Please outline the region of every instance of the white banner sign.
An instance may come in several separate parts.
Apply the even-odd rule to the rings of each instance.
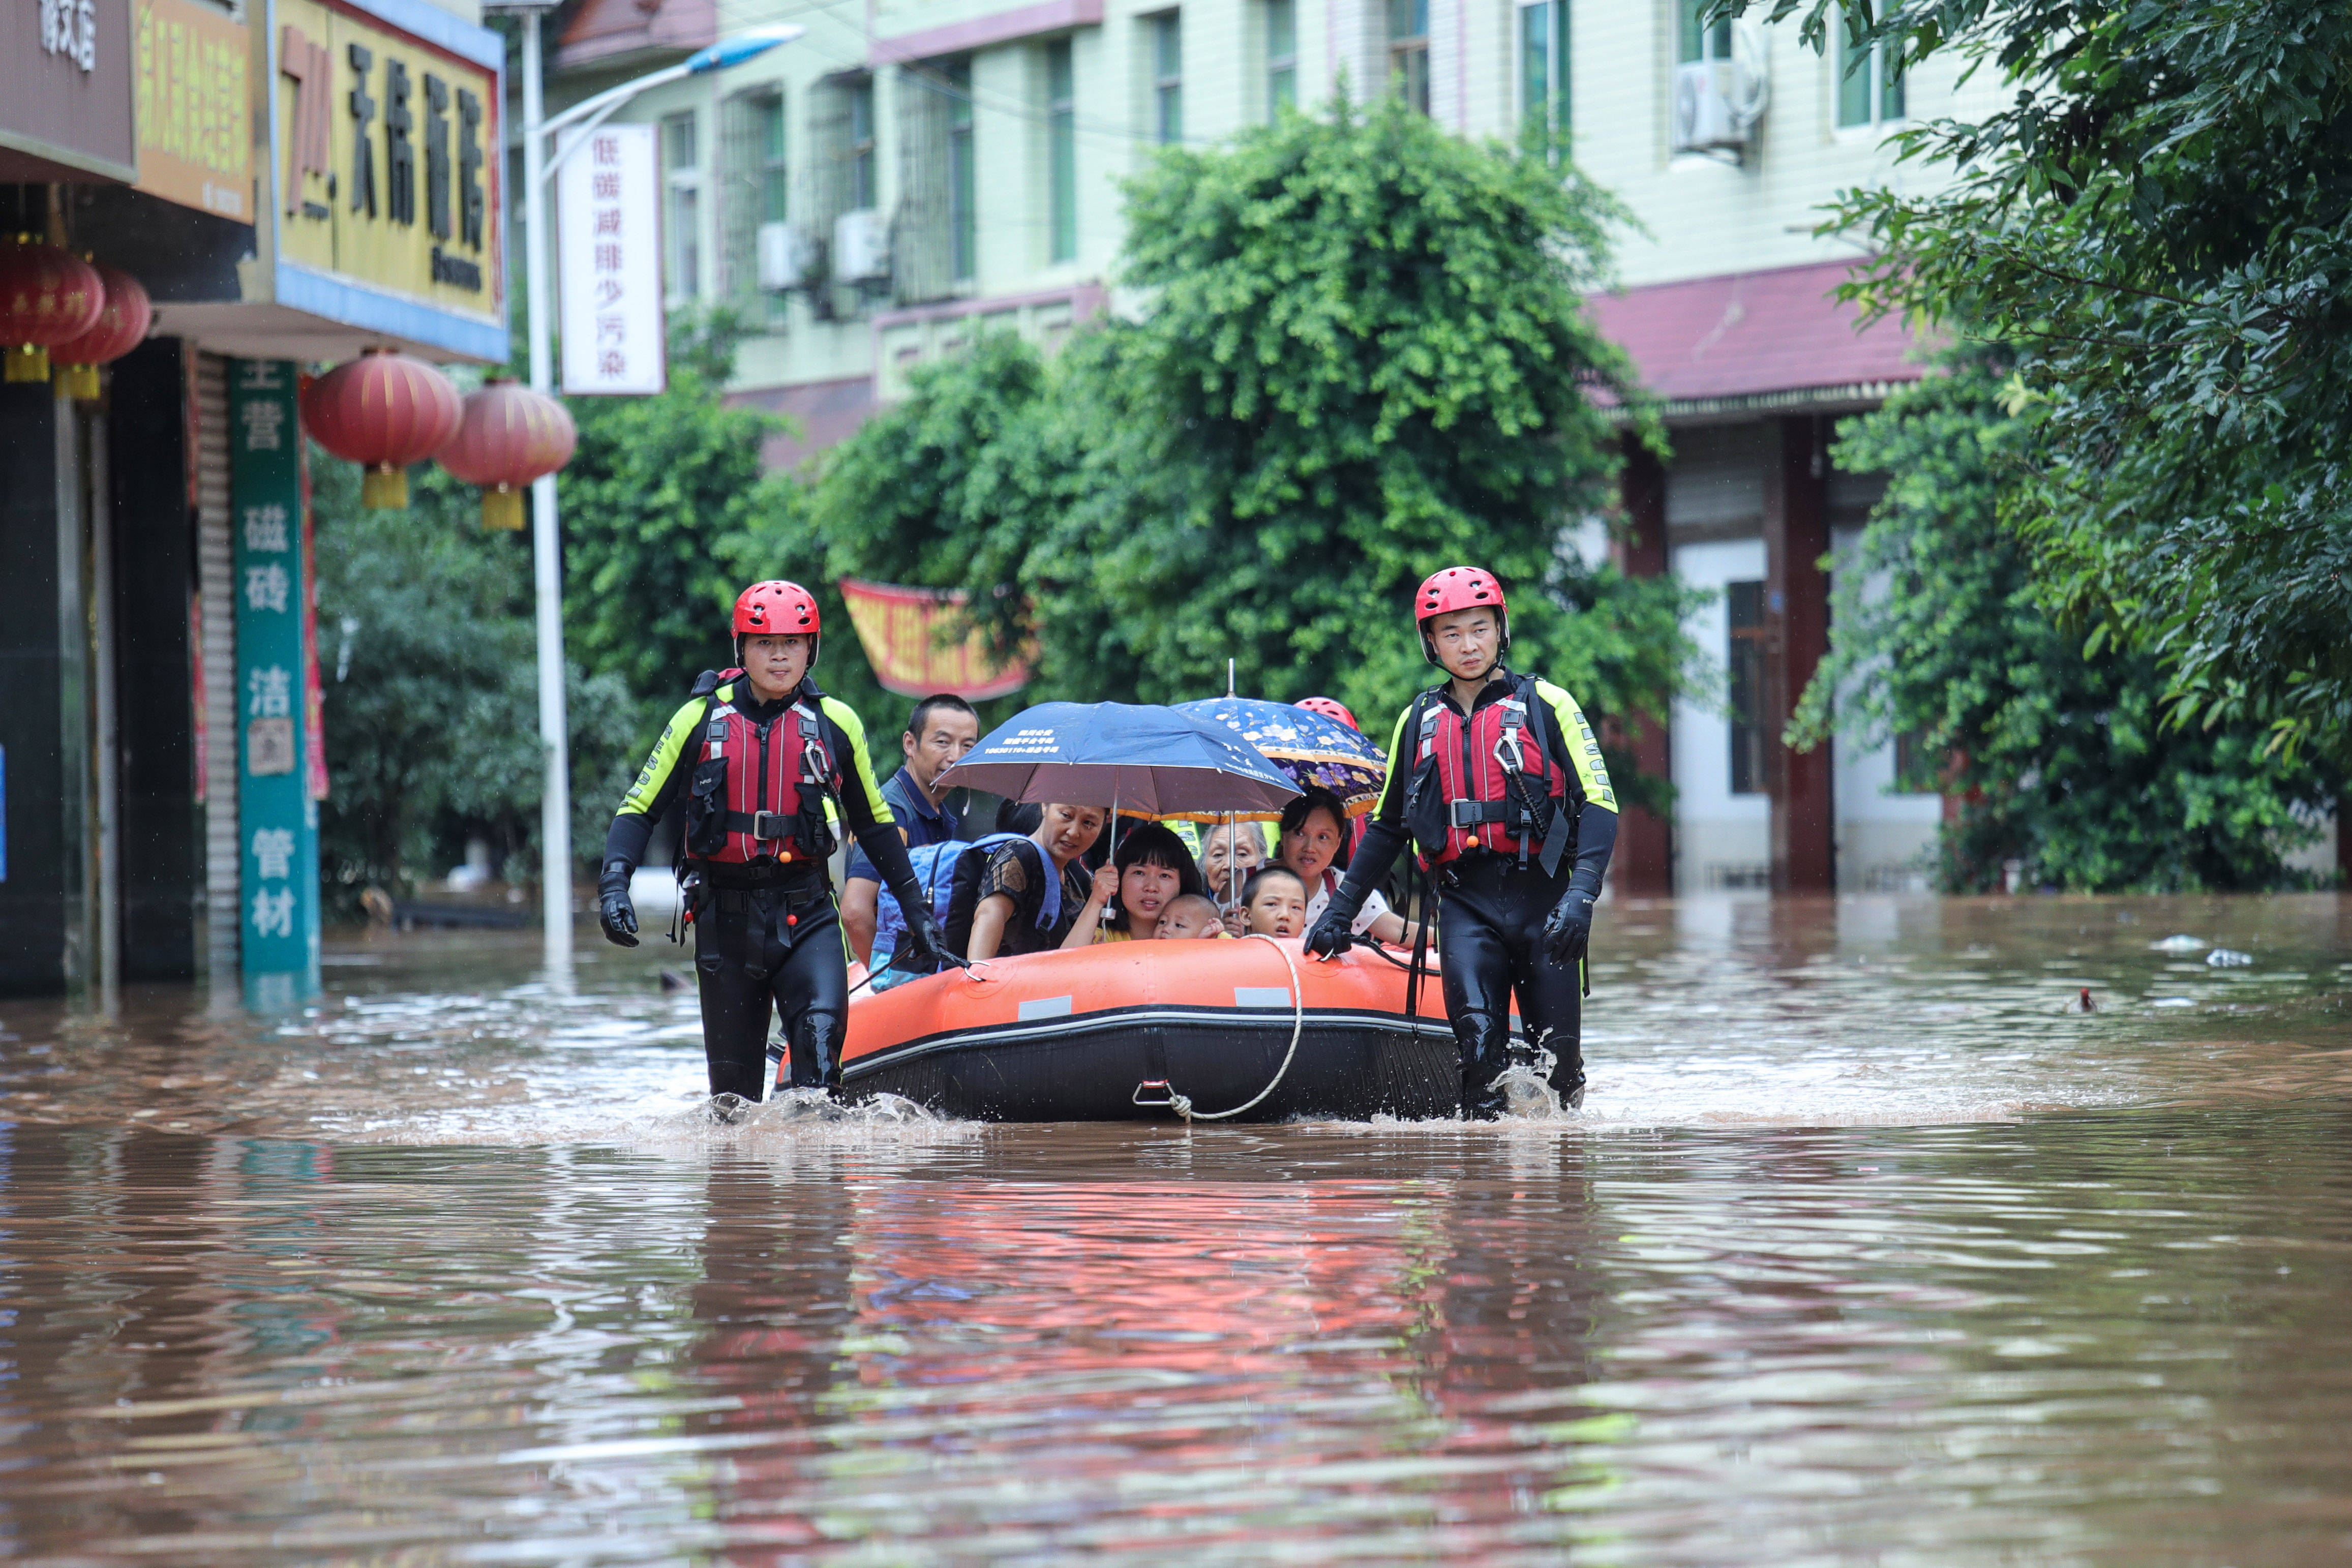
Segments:
[[[563,161],[558,178],[562,384],[566,395],[646,395],[661,393],[667,384],[655,126],[620,123],[594,129]]]

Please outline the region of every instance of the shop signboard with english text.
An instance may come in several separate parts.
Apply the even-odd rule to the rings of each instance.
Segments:
[[[272,179],[277,232],[276,293],[279,304],[497,363],[507,354],[502,218],[502,39],[422,0],[270,0],[268,10],[277,127]]]
[[[604,125],[566,141],[558,172],[558,245],[562,388],[566,395],[658,395],[667,384],[655,127],[647,124]]]
[[[320,967],[319,813],[307,752],[315,745],[315,728],[308,722],[310,689],[307,627],[310,594],[296,364],[289,360],[228,360],[233,586],[235,606],[240,874],[239,944],[247,1005],[263,1011],[283,1009],[316,993]]]

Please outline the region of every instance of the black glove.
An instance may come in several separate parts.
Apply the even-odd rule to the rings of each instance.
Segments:
[[[639,946],[637,920],[629,893],[629,879],[633,868],[625,859],[606,860],[599,883],[599,921],[606,939],[617,945],[631,948]]]
[[[1355,940],[1351,930],[1353,915],[1341,910],[1335,900],[1309,931],[1304,941],[1304,952],[1310,956],[1324,958],[1336,957],[1349,951]]]
[[[1594,897],[1581,889],[1571,886],[1545,921],[1543,934],[1546,952],[1554,962],[1566,963],[1585,957],[1591,934]]]
[[[923,968],[961,963],[948,949],[947,942],[931,907],[923,900],[919,888],[911,888],[898,899],[906,921],[906,932],[896,946],[889,967]]]

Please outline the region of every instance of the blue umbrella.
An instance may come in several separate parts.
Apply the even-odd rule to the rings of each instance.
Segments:
[[[1230,729],[1167,707],[1110,703],[1049,702],[1025,710],[982,740],[966,756],[940,775],[939,788],[970,787],[1016,800],[1106,805],[1137,816],[1211,817],[1226,813],[1272,813],[1300,792],[1289,778]]]
[[[1301,787],[1321,786],[1338,796],[1350,817],[1372,810],[1386,783],[1387,757],[1369,738],[1349,726],[1313,711],[1285,704],[1228,696],[1180,704],[1175,710],[1221,723],[1241,736]]]

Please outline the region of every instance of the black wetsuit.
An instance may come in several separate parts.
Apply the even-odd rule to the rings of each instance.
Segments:
[[[693,894],[696,963],[710,1091],[761,1100],[766,1080],[766,1049],[772,1008],[782,1020],[789,1060],[778,1086],[837,1088],[847,1013],[846,952],[823,847],[795,837],[785,845],[790,858],[688,861],[699,879]],[[736,710],[763,731],[783,720],[795,700],[805,699],[816,708],[835,769],[829,787],[851,832],[887,887],[911,906],[922,901],[900,835],[867,763],[862,727],[852,710],[805,681],[797,692],[772,702],[736,701]],[[606,884],[617,875],[621,887],[642,857],[654,823],[678,799],[702,756],[706,700],[698,697],[677,710],[613,822],[604,856]],[[735,687],[718,687],[716,700],[729,701]]]
[[[1580,1045],[1581,960],[1556,961],[1545,951],[1544,924],[1572,888],[1597,898],[1616,835],[1617,804],[1588,722],[1566,691],[1538,681],[1535,689],[1550,711],[1548,740],[1558,765],[1576,782],[1563,807],[1575,811],[1574,854],[1548,874],[1538,860],[1475,847],[1434,868],[1438,908],[1436,923],[1447,1016],[1457,1040],[1465,1111],[1480,1120],[1500,1114],[1503,1096],[1495,1080],[1508,1067],[1511,1000],[1516,992],[1525,1038],[1554,1054],[1550,1083],[1565,1102],[1580,1094],[1584,1080]],[[1405,732],[1422,701],[1454,702],[1443,685],[1401,715],[1392,739],[1387,785],[1333,906],[1351,920],[1366,894],[1384,880],[1396,854],[1412,842],[1405,811],[1415,769],[1418,737]],[[1498,667],[1476,700],[1475,710],[1513,695],[1515,679]]]

